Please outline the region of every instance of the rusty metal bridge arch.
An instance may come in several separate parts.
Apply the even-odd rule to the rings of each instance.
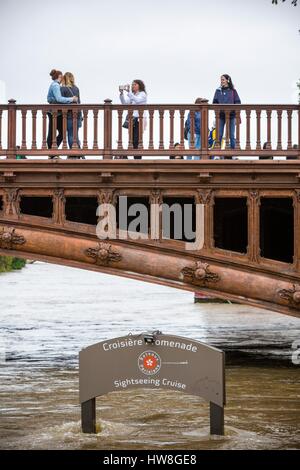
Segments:
[[[148,112],[148,129],[146,133],[140,132],[138,149],[134,149],[130,132],[122,128],[125,113],[129,111],[129,131],[132,127],[133,111],[107,101],[102,105],[82,105],[71,109],[83,111],[82,148],[67,149],[66,121],[68,108],[45,105],[18,105],[13,101],[0,107],[0,253],[13,255],[108,273],[193,291],[200,290],[229,299],[291,315],[300,316],[300,154],[299,105],[231,105],[225,110],[227,125],[232,111],[242,116],[242,123],[238,122],[236,130],[236,149],[230,149],[228,131],[225,136],[225,150],[218,145],[213,149],[208,148],[207,129],[214,116],[218,133],[218,118],[221,108],[215,105],[150,105],[137,108],[140,113]],[[73,198],[94,200],[99,204],[109,203],[116,204],[122,195],[161,205],[165,200],[188,199],[204,205],[204,247],[199,251],[186,251],[184,241],[159,238],[158,240],[114,240],[100,241],[95,234],[95,225],[68,218],[67,201]],[[264,204],[273,200],[275,208],[285,203],[290,215],[290,253],[288,259],[277,259],[262,250],[262,226],[265,218],[270,216]],[[245,226],[245,250],[235,250],[218,244],[216,230],[219,201],[242,201]],[[192,137],[189,148],[184,141],[184,121],[188,110],[193,114],[200,110],[202,114],[202,148],[195,149]],[[56,148],[56,136],[53,132],[52,149],[46,148],[47,114],[50,110],[54,119],[62,112],[63,128],[62,148]],[[28,201],[33,209],[37,200],[47,201],[49,207],[45,213],[28,211]],[[168,159],[172,156],[194,155],[201,156],[201,160]],[[211,160],[212,155],[223,157],[243,157],[239,160]],[[142,156],[141,160],[114,159],[114,157]],[[87,156],[86,160],[65,159],[64,156]],[[59,160],[48,160],[47,156],[63,156]],[[178,150],[173,148],[177,139],[181,145]],[[254,155],[262,160],[250,160]],[[16,155],[28,157],[19,160]]]

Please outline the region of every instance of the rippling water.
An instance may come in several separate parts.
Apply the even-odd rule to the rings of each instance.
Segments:
[[[18,272],[0,275],[0,360],[0,449],[43,449],[47,448],[84,449],[136,449],[179,448],[183,449],[300,448],[300,367],[291,363],[291,343],[300,337],[300,320],[294,318],[244,306],[229,304],[193,304],[193,294],[173,289],[71,268],[35,263]],[[97,400],[98,435],[83,435],[80,431],[80,408],[78,402],[78,351],[84,347],[107,338],[140,332],[148,329],[159,329],[165,333],[176,334],[200,340],[226,350],[227,405],[225,411],[225,437],[209,437],[208,405],[200,399],[169,391],[137,391],[115,392]]]

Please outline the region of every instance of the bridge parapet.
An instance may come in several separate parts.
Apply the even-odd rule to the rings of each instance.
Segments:
[[[128,108],[123,105],[114,105],[108,98],[103,104],[67,105],[27,105],[19,104],[14,100],[10,100],[8,105],[0,105],[0,155],[13,159],[18,155],[45,159],[49,156],[87,156],[99,159],[105,159],[134,157],[169,159],[170,165],[177,157],[194,156],[207,160],[216,157],[229,158],[234,157],[259,158],[285,157],[289,159],[300,159],[300,105],[254,104],[243,105],[179,104],[140,105]],[[220,116],[221,112],[225,120],[225,131],[222,143],[217,138],[213,148],[209,147],[208,130],[214,126],[218,137],[220,133]],[[194,118],[196,112],[201,112],[201,149],[195,148],[194,128]],[[67,129],[68,111],[72,111],[74,141],[72,149],[68,148]],[[230,121],[234,115],[236,122],[236,141],[234,149],[230,147]],[[132,111],[137,111],[139,116],[139,139],[135,146],[133,139],[134,116]],[[184,137],[184,126],[188,112],[191,116],[191,135],[189,144]],[[61,120],[62,142],[57,142],[56,128],[58,120]],[[52,121],[52,135],[48,136],[48,117],[50,113]],[[81,113],[83,126],[78,129],[77,121]],[[123,127],[125,117],[128,116],[128,130]],[[79,149],[77,137],[81,140]],[[179,146],[174,147],[177,141]]]

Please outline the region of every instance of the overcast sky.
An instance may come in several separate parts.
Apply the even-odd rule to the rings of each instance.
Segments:
[[[0,79],[6,83],[6,96],[15,98],[21,103],[44,103],[50,80],[49,74],[51,67],[74,72],[81,91],[82,102],[97,103],[108,97],[118,102],[118,85],[139,77],[146,82],[150,103],[190,103],[199,95],[211,99],[222,72],[231,74],[243,102],[258,103],[294,103],[297,98],[295,84],[300,75],[300,6],[292,7],[289,1],[274,7],[270,0],[90,0],[0,0]]]

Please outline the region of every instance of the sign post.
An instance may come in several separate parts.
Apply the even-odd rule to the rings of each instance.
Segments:
[[[130,335],[112,339],[92,345],[79,352],[79,376],[82,432],[87,433],[96,433],[96,397],[111,392],[138,388],[149,389],[163,389],[174,390],[201,397],[210,402],[210,434],[224,435],[225,376],[225,356],[224,352],[206,344],[183,337],[171,335],[165,335],[159,332],[148,332],[137,335]]]

